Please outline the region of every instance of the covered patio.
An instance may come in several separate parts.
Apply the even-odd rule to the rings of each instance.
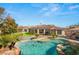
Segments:
[[[55,33],[57,35],[63,35],[64,33],[62,32],[64,32],[62,28],[52,25],[38,25],[36,26],[26,27],[22,28],[22,32],[34,33],[37,34],[46,35],[50,35],[51,33]]]

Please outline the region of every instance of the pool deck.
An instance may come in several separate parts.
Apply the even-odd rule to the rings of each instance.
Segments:
[[[24,42],[28,41],[26,42],[30,41],[26,39],[27,40],[22,40],[18,42],[15,44],[15,48],[14,48],[11,50],[7,50],[2,52],[1,50],[2,54],[1,52],[0,55],[19,55],[20,50],[19,50],[18,45],[20,42]],[[38,41],[49,41],[50,39],[49,40],[47,36],[41,36],[39,37],[38,37],[35,39],[32,40]],[[70,43],[74,43],[79,44],[79,41],[74,40],[70,39],[62,38],[63,39],[69,41]],[[54,39],[62,39],[60,38],[62,37],[58,38],[60,37]],[[39,39],[40,40],[38,40],[38,39]]]

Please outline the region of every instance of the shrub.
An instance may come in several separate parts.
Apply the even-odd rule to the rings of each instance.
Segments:
[[[19,41],[18,37],[24,35],[21,33],[15,33],[17,34],[12,34],[4,35],[0,35],[0,43],[2,46],[6,46],[10,43],[12,42],[16,42]]]
[[[53,38],[56,38],[57,36],[55,32],[52,32],[51,34]]]
[[[40,34],[35,34],[36,37],[40,36],[38,35]]]

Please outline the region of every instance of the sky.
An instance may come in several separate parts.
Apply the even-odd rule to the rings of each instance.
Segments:
[[[0,7],[1,7],[5,8],[6,12],[10,14],[8,15],[10,15],[15,19],[16,23],[20,26],[20,25],[24,26],[35,25],[45,24],[54,25],[62,27],[64,27],[75,24],[79,24],[79,4],[77,3],[68,3],[70,4],[66,3],[0,3]]]

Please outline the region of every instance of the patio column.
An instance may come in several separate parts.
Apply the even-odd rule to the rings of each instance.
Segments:
[[[2,33],[0,29],[0,35]]]
[[[27,29],[27,32],[29,32],[29,29]]]
[[[37,29],[37,34],[39,34],[39,29]]]
[[[57,33],[57,29],[55,32],[56,32],[56,35],[59,35]]]
[[[66,36],[65,33],[64,29],[63,31],[62,29],[62,35],[65,36]]]
[[[22,31],[23,32],[25,32],[23,28]]]
[[[47,33],[46,32],[46,30],[44,28],[43,34]]]

